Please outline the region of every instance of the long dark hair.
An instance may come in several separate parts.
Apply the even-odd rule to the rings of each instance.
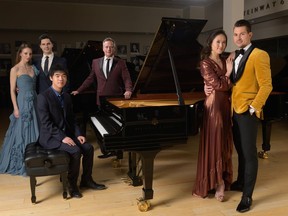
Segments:
[[[224,30],[215,30],[217,31],[213,31],[208,37],[205,45],[201,52],[201,60],[208,58],[210,55],[212,50],[211,46],[214,39],[219,35],[224,35],[226,39],[226,43],[227,41],[227,36]]]

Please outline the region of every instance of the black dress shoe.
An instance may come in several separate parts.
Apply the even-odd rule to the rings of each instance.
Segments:
[[[250,209],[251,204],[252,206],[252,198],[248,197],[242,197],[241,201],[240,201],[239,205],[238,205],[236,210],[239,212],[243,213],[249,211]]]
[[[78,189],[79,188],[71,188],[69,189],[69,193],[71,197],[72,198],[82,198],[82,195]]]
[[[88,181],[81,181],[80,183],[80,187],[83,188],[88,188],[96,190],[103,190],[108,188],[104,185],[102,184],[99,184],[93,181],[94,180],[90,180]]]
[[[232,183],[230,187],[230,190],[233,191],[238,191],[243,192],[243,184],[241,184],[237,181],[236,181]]]
[[[102,155],[99,155],[98,158],[103,159],[115,156],[116,154],[113,152],[109,152]]]

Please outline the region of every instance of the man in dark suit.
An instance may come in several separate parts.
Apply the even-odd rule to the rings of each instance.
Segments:
[[[35,57],[35,59],[33,59],[33,63],[39,71],[39,75],[37,78],[37,82],[36,87],[37,93],[41,93],[51,86],[51,81],[49,77],[49,72],[52,67],[57,64],[59,64],[66,70],[67,70],[67,66],[66,59],[61,57],[56,56],[53,51],[54,43],[52,39],[49,35],[45,34],[42,34],[39,38],[39,45],[42,51],[43,55],[41,56]],[[65,91],[68,91],[68,88],[66,84],[65,89]]]
[[[130,99],[132,92],[132,83],[129,72],[126,65],[125,61],[114,56],[116,51],[116,42],[111,38],[107,38],[103,40],[103,47],[104,57],[99,58],[93,60],[91,73],[89,75],[79,88],[75,91],[72,91],[71,94],[76,95],[82,92],[86,89],[93,83],[96,78],[97,82],[97,105],[100,106],[100,102],[99,97],[102,96],[115,96],[119,95],[120,96],[124,95],[124,99]],[[106,153],[101,145],[100,147],[103,155],[99,156],[101,158],[105,158],[113,155]]]
[[[116,42],[111,38],[106,38],[103,42],[103,47],[104,57],[99,58],[93,60],[92,65],[92,69],[89,75],[82,84],[76,91],[72,91],[72,94],[75,95],[82,92],[86,89],[93,83],[96,78],[97,81],[97,104],[100,105],[99,96],[105,96],[124,95],[125,98],[128,99],[131,97],[132,91],[132,83],[129,72],[126,65],[125,61],[114,56],[116,51]]]
[[[83,197],[77,186],[77,182],[79,174],[81,155],[83,155],[82,163],[83,171],[80,184],[80,187],[85,187],[97,190],[107,189],[105,185],[99,184],[93,181],[92,174],[94,151],[94,149],[92,145],[86,142],[86,138],[82,135],[80,130],[75,121],[72,105],[71,96],[67,93],[63,92],[63,88],[66,84],[67,80],[67,71],[57,64],[50,72],[50,79],[52,83],[51,87],[50,87],[38,95],[37,101],[38,115],[39,113],[40,130],[39,141],[40,145],[47,149],[57,149],[67,151],[70,155],[70,162],[68,174],[69,188],[71,197],[79,198]]]

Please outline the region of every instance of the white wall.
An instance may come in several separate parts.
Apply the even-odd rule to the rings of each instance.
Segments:
[[[197,7],[189,7],[184,9],[150,8],[112,6],[81,4],[48,3],[38,2],[38,3],[15,1],[1,1],[0,4],[1,11],[0,16],[0,42],[8,42],[12,44],[12,51],[16,40],[25,40],[33,43],[37,43],[37,39],[40,34],[47,32],[51,34],[57,42],[59,54],[63,51],[61,49],[63,44],[67,44],[74,48],[77,41],[97,40],[102,41],[105,37],[110,36],[114,38],[119,44],[127,45],[129,50],[130,42],[135,42],[140,44],[140,52],[144,52],[144,47],[149,46],[161,22],[161,17],[180,17],[198,19],[207,19],[208,21],[203,30],[203,34],[199,36],[199,41],[203,43],[211,30],[222,28],[223,24],[223,0],[213,4],[205,8]],[[254,39],[260,39],[273,37],[288,34],[287,21],[287,17],[284,17],[263,22],[258,22],[253,25]],[[128,52],[128,61],[130,57]]]
[[[244,8],[247,13],[248,8],[249,9],[253,8],[253,4],[252,6],[251,3],[258,3],[255,5],[263,5],[265,1],[268,2],[271,9],[274,13],[266,14],[265,13],[265,17],[260,17],[248,15],[244,16],[244,18],[250,20],[252,24],[253,40],[271,38],[288,35],[288,10],[286,10],[287,4],[288,6],[288,1],[284,1],[284,3],[279,10],[282,11],[278,13],[274,12],[275,8],[272,8],[271,3],[272,5],[274,1],[275,7],[279,7],[280,1],[278,1],[276,5],[274,0],[265,0],[257,1],[245,0]],[[205,17],[208,21],[202,33],[199,38],[200,43],[204,43],[210,32],[214,30],[223,28],[223,0],[213,4],[205,8]],[[227,32],[228,40],[232,37],[232,33]],[[262,13],[259,12],[260,16]]]
[[[44,2],[33,3],[29,2],[20,2],[8,1],[6,2],[0,2],[1,11],[0,16],[0,29],[12,29],[53,30],[76,31],[119,32],[149,32],[147,33],[155,32],[162,17],[182,17],[182,9],[150,8],[129,7],[81,4],[48,3]]]
[[[154,37],[155,32],[158,30],[162,17],[182,17],[183,10],[179,9],[130,7],[80,4],[73,4],[38,2],[38,3],[15,1],[1,1],[0,4],[1,11],[0,16],[0,43],[10,43],[12,47],[12,54],[14,57],[15,51],[15,41],[23,40],[33,43],[38,43],[37,38],[44,33],[50,33],[57,43],[58,50],[58,54],[62,54],[62,48],[65,44],[73,48],[77,42],[81,41],[94,40],[101,41],[108,36],[114,38],[118,44],[126,45],[129,51],[130,42],[140,43],[140,52],[144,53],[144,48],[150,45]],[[129,60],[130,56],[128,51],[127,59]]]

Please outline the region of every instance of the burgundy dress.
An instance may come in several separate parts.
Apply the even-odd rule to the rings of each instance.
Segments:
[[[208,190],[216,189],[217,185],[223,183],[224,180],[226,190],[229,189],[233,179],[232,154],[233,147],[231,118],[230,91],[231,85],[228,77],[225,76],[226,70],[226,65],[225,60],[222,60],[223,69],[214,61],[209,58],[200,62],[201,74],[204,79],[205,84],[212,86],[214,90],[210,95],[206,97],[204,104],[203,123],[201,129],[197,169],[195,185],[194,184],[193,193],[204,198],[208,195]]]

